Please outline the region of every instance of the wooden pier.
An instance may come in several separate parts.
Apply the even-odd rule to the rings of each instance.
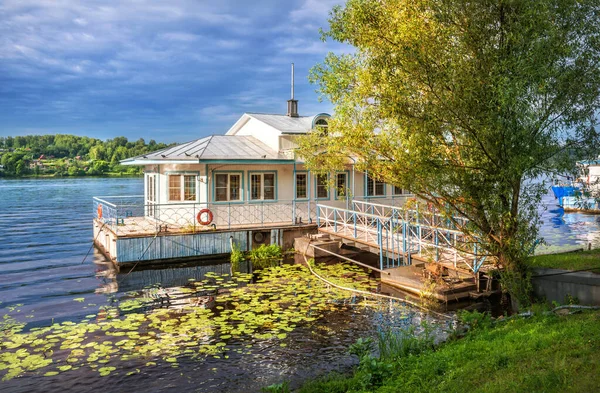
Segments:
[[[488,272],[491,267],[491,261],[483,255],[477,254],[477,243],[452,226],[449,220],[434,212],[403,209],[396,207],[361,201],[353,201],[350,210],[324,205],[317,205],[317,223],[322,242],[330,241],[342,243],[379,255],[379,266],[370,268],[380,273],[382,282],[412,293],[421,295],[425,292],[441,301],[459,300],[492,292],[492,280]],[[433,291],[425,287],[435,281]],[[329,252],[334,251],[329,247]]]

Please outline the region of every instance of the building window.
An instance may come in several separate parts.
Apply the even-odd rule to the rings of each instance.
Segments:
[[[174,174],[168,176],[169,182],[169,201],[196,201],[196,175],[188,175]]]
[[[315,122],[315,125],[317,129],[322,131],[323,133],[323,134],[327,135],[328,131],[328,124],[327,120],[323,119],[320,119]]]
[[[400,188],[401,187],[394,186],[393,189],[393,195],[406,195],[411,193],[408,190]]]
[[[215,175],[215,202],[242,201],[241,194],[242,187],[241,180],[241,174],[227,173],[219,173]]]
[[[366,194],[368,196],[385,196],[385,183],[372,178],[368,176],[366,176],[367,181]]]
[[[275,200],[275,190],[276,184],[275,185],[276,177],[275,173],[251,173],[250,176],[250,200]]]
[[[329,199],[329,182],[328,175],[326,174],[318,174],[320,175],[316,175],[316,198],[321,199]]]
[[[296,199],[304,199],[308,198],[308,175],[305,171],[304,173],[296,173],[296,180],[295,178],[296,184]]]
[[[336,176],[336,187],[335,194],[336,198],[345,197],[349,196],[348,195],[348,174],[345,172],[341,173],[337,173]]]

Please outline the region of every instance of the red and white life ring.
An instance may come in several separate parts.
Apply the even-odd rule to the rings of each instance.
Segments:
[[[97,211],[97,215],[98,219],[102,219],[103,213],[103,211],[102,204],[98,204]]]
[[[196,218],[197,218],[198,223],[202,225],[210,225],[212,222],[213,218],[213,214],[209,209],[205,208],[206,209],[201,209],[198,213]],[[208,217],[207,220],[203,220],[202,217],[203,214],[207,214]]]

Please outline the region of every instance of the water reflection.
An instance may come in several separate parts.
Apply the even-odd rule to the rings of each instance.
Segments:
[[[538,247],[537,252],[551,252],[572,249],[578,247],[586,248],[590,246],[593,248],[600,248],[600,215],[594,214],[574,212],[569,212],[565,213],[563,209],[557,206],[555,199],[552,195],[548,194],[543,199],[541,210],[541,216],[540,237],[544,238],[547,245]]]

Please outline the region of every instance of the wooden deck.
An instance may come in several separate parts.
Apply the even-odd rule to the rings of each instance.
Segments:
[[[473,265],[473,259],[466,256],[461,256],[457,253],[437,250],[437,256],[435,248],[429,247],[427,242],[421,242],[420,252],[403,253],[402,246],[396,239],[392,240],[388,238],[386,234],[381,234],[381,248],[377,240],[378,236],[371,229],[358,226],[356,229],[343,226],[339,226],[336,231],[334,227],[329,226],[327,227],[319,227],[319,232],[335,237],[341,238],[344,243],[349,244],[354,244],[357,248],[367,247],[373,251],[378,252],[383,252],[384,257],[395,258],[393,259],[402,258],[408,260],[409,253],[411,259],[421,262],[437,262],[456,269],[471,270]],[[418,239],[412,239],[411,243],[414,244],[418,243]]]
[[[260,224],[234,224],[223,227],[209,225],[205,226],[201,225],[182,225],[163,223],[148,217],[131,217],[119,220],[118,225],[106,225],[105,228],[113,233],[120,238],[141,237],[155,236],[158,232],[162,235],[167,234],[183,234],[206,233],[237,230],[256,230],[254,231],[300,227],[314,227],[316,224],[305,223],[293,224],[288,221],[282,222],[275,222]]]

